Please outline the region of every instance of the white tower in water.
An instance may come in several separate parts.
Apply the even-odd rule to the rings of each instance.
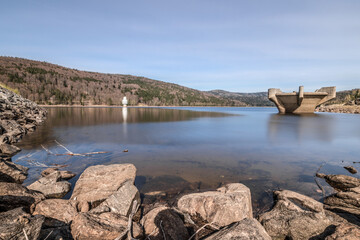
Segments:
[[[128,102],[127,98],[126,97],[125,95],[122,100],[122,104],[125,108],[127,106]]]

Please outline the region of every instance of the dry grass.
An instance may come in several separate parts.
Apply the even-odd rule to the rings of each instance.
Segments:
[[[20,93],[18,89],[12,88],[3,83],[0,82],[0,87],[4,88],[15,93],[19,95]]]

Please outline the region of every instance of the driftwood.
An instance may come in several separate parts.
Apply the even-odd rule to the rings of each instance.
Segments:
[[[84,153],[74,153],[64,146],[65,145],[60,144],[57,140],[53,140],[57,143],[57,145],[65,149],[67,153],[61,154],[54,153],[42,145],[41,146],[47,153],[52,155],[59,156],[85,156],[99,154],[109,153],[105,151],[94,152]]]
[[[322,163],[319,167],[315,174],[314,175],[314,180],[317,185],[322,192],[323,197],[325,198],[325,191],[324,189],[318,181],[317,176],[316,176],[324,165],[326,163]]]

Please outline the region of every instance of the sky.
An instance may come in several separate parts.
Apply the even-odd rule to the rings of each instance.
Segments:
[[[360,1],[356,0],[308,0],[297,1],[293,0],[178,0],[104,0],[100,1],[84,0],[35,0],[0,0],[0,55],[18,57],[49,62],[67,67],[94,72],[130,74],[173,83],[201,90],[221,89],[234,92],[256,92],[265,91],[269,88],[279,88],[286,92],[296,90],[302,84],[307,92],[326,86],[336,86],[338,90],[360,88]]]

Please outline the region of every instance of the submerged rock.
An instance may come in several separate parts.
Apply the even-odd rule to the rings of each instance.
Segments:
[[[140,195],[137,188],[136,188],[132,182],[128,181],[127,181],[114,193],[111,195],[103,202],[97,207],[91,210],[91,212],[97,213],[106,212],[111,212],[119,214],[128,217],[131,211],[133,206],[134,200],[136,200],[136,203],[140,203]]]
[[[28,189],[20,184],[14,183],[0,182],[0,211],[7,211],[19,207],[23,207],[28,212],[32,212],[36,204],[41,201],[45,199],[45,196],[41,193],[34,191]]]
[[[154,240],[161,240],[165,239],[174,240],[186,240],[190,237],[184,223],[180,217],[177,212],[165,206],[160,206],[153,209],[146,214],[141,221],[142,226],[143,224],[145,235]]]
[[[125,237],[128,232],[127,224],[128,226],[128,219],[124,216],[109,212],[105,213],[98,214],[90,213],[79,213],[74,219],[71,225],[71,233],[75,240],[88,240],[92,239],[113,240],[120,236],[124,236],[118,239],[126,239]],[[142,231],[139,225],[133,222],[133,237],[138,238],[142,236]]]
[[[6,160],[0,158],[0,181],[3,182],[23,183],[26,178],[28,174],[28,168],[14,163],[10,161],[6,161]]]
[[[69,171],[61,171],[57,168],[48,168],[46,169],[41,172],[41,176],[45,177],[55,172],[59,172],[60,174],[60,179],[63,180],[68,180],[76,176],[77,175]]]
[[[211,191],[207,192],[190,194],[183,196],[178,200],[177,205],[180,211],[190,214],[193,218],[199,216],[208,223],[212,223],[217,226],[222,227],[241,220],[245,218],[252,218],[253,213],[252,212],[251,196],[249,188],[242,184],[238,183],[233,183],[220,188],[215,191]]]
[[[54,172],[46,176],[41,178],[28,186],[29,189],[38,191],[44,194],[46,198],[61,198],[65,196],[71,189],[71,185],[69,182],[65,181],[61,181],[61,176],[60,172]]]
[[[41,228],[45,218],[40,215],[32,216],[24,211],[22,208],[18,208],[5,212],[0,213],[0,239],[4,239],[33,240],[37,240],[40,234]]]
[[[241,240],[271,240],[271,238],[260,223],[256,220],[252,218],[246,218],[234,224],[224,228],[208,237],[204,238],[204,240],[236,240],[234,239]]]
[[[324,209],[322,203],[318,202],[311,198],[288,190],[274,191],[275,204],[271,211],[265,213],[259,216],[259,220],[269,235],[274,239],[309,239],[321,236],[326,236],[330,234],[335,225],[346,221],[335,214],[334,214]]]
[[[349,172],[353,174],[356,174],[357,172],[357,170],[352,166],[344,166],[344,170],[345,169]]]
[[[136,174],[136,167],[132,164],[114,164],[110,165],[98,165],[89,167],[82,173],[80,177],[76,183],[71,199],[79,201],[81,206],[81,211],[86,211],[97,206],[105,200],[111,195],[115,193],[125,182],[129,181],[132,183],[134,182]]]

